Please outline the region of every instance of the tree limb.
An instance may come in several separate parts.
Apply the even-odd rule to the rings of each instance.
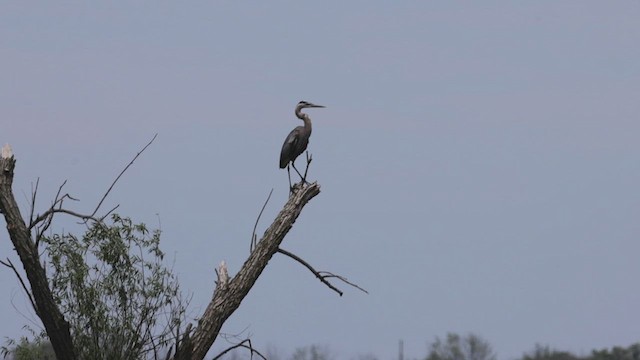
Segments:
[[[95,216],[99,209],[102,204],[106,198],[117,182],[120,178],[128,169],[135,161],[153,142],[157,138],[158,134],[156,133],[153,137],[134,157],[125,167],[116,178],[112,183],[99,202],[95,209],[90,216]]]
[[[323,283],[328,287],[336,292],[341,296],[343,295],[343,292],[335,287],[329,282],[317,271],[308,263],[304,260],[296,255],[279,247],[278,252],[291,258],[298,262],[304,266],[308,269]]]
[[[327,279],[330,278],[336,278],[349,285],[360,290],[368,295],[368,291],[354,283],[348,281],[345,277],[338,275],[325,271],[318,271],[314,268],[307,262],[298,256],[279,247],[278,252],[291,258],[298,262],[304,266],[308,269],[322,282],[330,288],[335,291],[341,296],[343,295],[343,292],[338,289],[331,284]]]
[[[34,309],[36,309],[36,304],[33,298],[33,296],[31,292],[27,287],[22,277],[10,259],[7,258],[6,262],[1,260],[0,259],[0,264],[1,264],[13,270],[13,271],[21,284],[22,287],[25,292],[26,293],[33,308]]]
[[[41,215],[36,218],[33,225],[35,225],[44,220],[48,217],[53,215],[57,213],[64,213],[83,220],[87,221],[92,220],[96,222],[100,222],[100,219],[93,217],[95,216],[82,214],[73,211],[62,208],[50,208]]]

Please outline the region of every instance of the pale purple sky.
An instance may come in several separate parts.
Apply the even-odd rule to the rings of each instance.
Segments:
[[[501,360],[513,359],[540,343],[580,353],[615,345],[628,345],[639,340],[640,268],[640,1],[328,2],[130,2],[116,3],[0,1],[0,143],[11,143],[18,161],[14,189],[26,212],[31,185],[40,176],[42,211],[61,182],[68,178],[67,191],[82,200],[73,209],[89,212],[123,166],[157,132],[159,138],[126,174],[108,200],[107,207],[121,203],[120,213],[163,229],[163,247],[172,259],[184,289],[193,295],[191,315],[199,316],[212,295],[215,265],[226,259],[233,274],[245,260],[254,219],[271,187],[276,190],[261,222],[260,235],[288,197],[286,173],[277,167],[280,146],[287,133],[301,122],[292,115],[295,104],[302,99],[328,106],[309,112],[315,125],[310,147],[314,160],[309,176],[321,184],[323,192],[307,206],[283,245],[321,269],[340,273],[371,291],[369,296],[348,288],[341,299],[292,260],[276,255],[241,307],[222,329],[228,333],[249,332],[257,346],[275,345],[285,354],[300,346],[326,343],[340,360],[371,352],[386,360],[396,358],[398,340],[403,338],[407,357],[425,357],[427,342],[450,331],[478,333],[492,344]],[[11,304],[32,319],[19,284],[9,269],[2,269],[0,279],[6,290],[0,297],[0,337],[20,337],[25,320]],[[0,234],[0,258],[17,259],[5,232]],[[56,229],[75,230],[73,222],[62,218]]]

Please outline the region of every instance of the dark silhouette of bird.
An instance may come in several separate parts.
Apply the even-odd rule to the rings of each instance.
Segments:
[[[308,115],[301,112],[302,109],[309,108],[324,108],[324,106],[316,105],[306,101],[300,101],[295,108],[295,115],[304,122],[304,126],[298,126],[291,131],[285,140],[281,152],[279,165],[281,169],[287,168],[289,179],[290,189],[292,189],[291,184],[289,164],[291,165],[300,177],[303,183],[307,180],[303,177],[295,166],[295,161],[298,156],[304,152],[307,148],[312,130],[312,124]]]

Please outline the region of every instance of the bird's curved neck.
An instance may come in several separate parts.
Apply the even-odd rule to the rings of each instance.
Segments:
[[[311,121],[307,114],[301,112],[301,109],[296,109],[295,113],[297,117],[303,121],[304,123],[304,127],[311,131],[312,127]]]

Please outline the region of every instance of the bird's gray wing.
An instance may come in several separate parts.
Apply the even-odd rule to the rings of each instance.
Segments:
[[[280,168],[285,168],[290,161],[293,160],[295,150],[297,146],[299,139],[299,134],[300,130],[297,126],[296,128],[292,130],[286,138],[283,144],[280,156]]]

